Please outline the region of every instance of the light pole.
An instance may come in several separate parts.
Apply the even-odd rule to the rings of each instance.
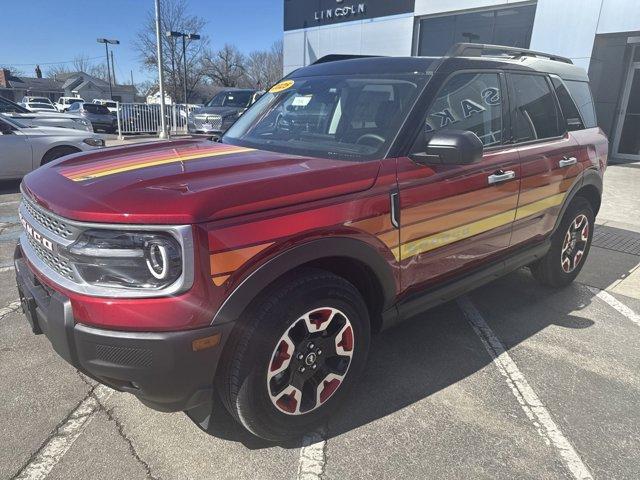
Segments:
[[[183,89],[185,109],[186,125],[187,132],[188,134],[189,114],[187,91],[187,70],[186,47],[186,38],[193,40],[199,40],[201,35],[195,34],[189,34],[181,32],[169,31],[165,33],[169,37],[182,37],[183,65]]]
[[[108,44],[112,44],[116,45],[121,43],[117,40],[102,38],[98,38],[97,41],[99,43],[104,43],[105,45],[106,57],[106,61],[108,77],[109,84],[110,100],[112,100],[112,90],[111,75],[111,71],[109,61],[109,55]]]
[[[157,58],[159,81],[159,89],[161,109],[161,113],[160,117],[161,123],[161,131],[158,138],[164,139],[168,137],[167,133],[165,115],[164,78],[163,71],[161,26],[161,19],[160,0],[155,0],[155,12],[156,30],[157,52]]]

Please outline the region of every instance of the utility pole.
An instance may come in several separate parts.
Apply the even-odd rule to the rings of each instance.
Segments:
[[[115,71],[114,57],[113,50],[110,52],[111,60],[111,67],[112,73],[113,85],[116,86],[117,84],[116,76]]]
[[[130,74],[131,84],[133,87],[134,83],[133,72],[134,71],[130,70]]]
[[[162,52],[161,19],[160,0],[155,0],[156,39],[157,43],[157,58],[158,70],[159,88],[161,111],[161,130],[159,138],[163,139],[168,138],[166,126],[165,114],[164,81]]]
[[[111,72],[109,58],[109,53],[108,44],[112,44],[116,45],[120,43],[118,40],[112,40],[104,38],[98,38],[97,41],[99,43],[104,43],[105,45],[106,59],[106,63],[108,76],[109,88],[110,98],[112,101],[112,93]]]

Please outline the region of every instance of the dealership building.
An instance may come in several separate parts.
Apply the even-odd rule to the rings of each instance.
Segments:
[[[599,125],[610,136],[612,156],[618,160],[640,161],[640,0],[541,0],[535,1],[484,0],[284,0],[284,73],[309,64],[328,54],[345,54],[407,56],[441,56],[456,42],[468,42],[505,45],[552,53],[569,58],[589,72]]]

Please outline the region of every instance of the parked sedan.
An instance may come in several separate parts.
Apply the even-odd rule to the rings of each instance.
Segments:
[[[93,132],[91,122],[78,115],[71,115],[54,111],[48,112],[32,112],[17,104],[0,96],[0,115],[11,118],[25,124],[36,126],[56,127],[67,128],[78,130],[85,132]]]
[[[106,106],[92,103],[80,102],[76,102],[71,105],[68,110],[68,113],[77,114],[91,122],[94,131],[102,130],[108,133],[114,133],[117,129],[117,121]]]
[[[57,158],[74,153],[104,147],[104,140],[94,134],[65,128],[51,127],[34,127],[6,117],[0,117],[0,179],[15,179],[20,178],[36,168]]]
[[[56,113],[57,109],[50,103],[38,102],[34,101],[23,102],[23,106],[27,109],[32,112],[52,112]]]

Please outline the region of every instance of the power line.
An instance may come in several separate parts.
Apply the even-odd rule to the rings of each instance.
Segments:
[[[95,57],[84,58],[84,57],[66,61],[54,62],[49,62],[23,63],[19,63],[3,64],[10,67],[16,66],[20,66],[49,65],[63,64],[68,63],[73,63],[79,60],[91,60],[102,59],[104,56],[99,56]]]

